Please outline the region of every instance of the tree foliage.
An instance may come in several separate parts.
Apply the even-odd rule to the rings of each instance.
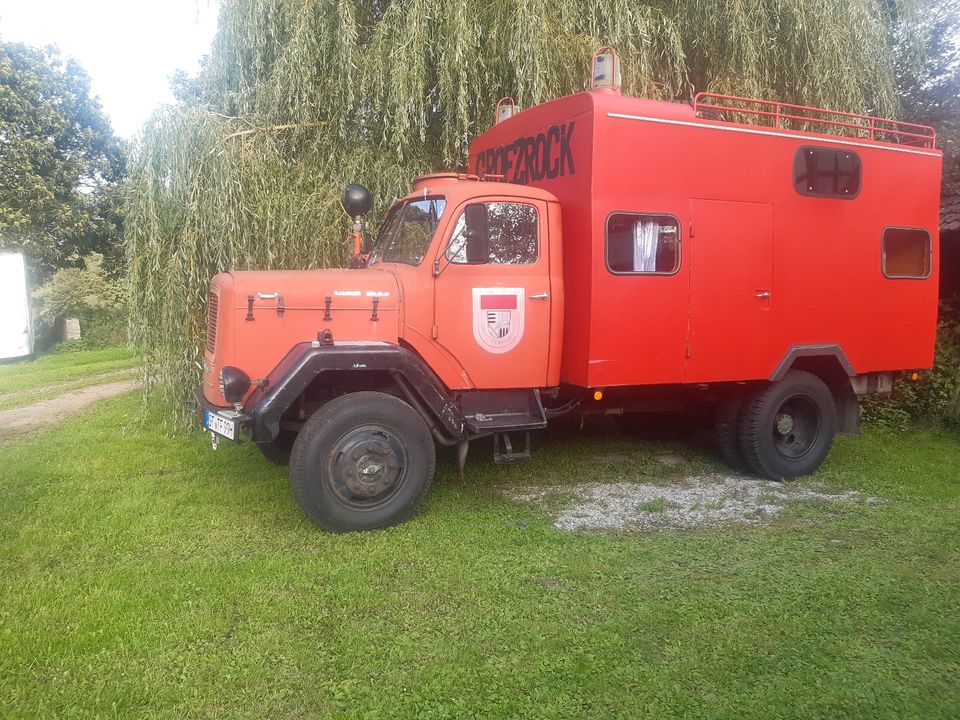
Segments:
[[[862,419],[870,423],[894,429],[905,429],[916,421],[937,423],[945,421],[955,426],[960,425],[960,303],[956,299],[942,301],[940,307],[936,347],[933,367],[921,373],[918,380],[896,379],[891,393],[864,397],[861,401]]]
[[[944,151],[945,182],[960,190],[960,0],[924,0],[916,27],[902,28],[898,35],[897,74],[899,88],[905,119],[936,126],[938,134],[938,144]],[[918,45],[924,48],[924,62],[916,62],[913,53]]]
[[[60,339],[53,337],[57,321],[73,317],[80,319],[84,347],[91,347],[122,344],[126,341],[126,316],[128,285],[122,278],[111,277],[105,270],[103,254],[94,252],[80,259],[80,267],[61,268],[55,271],[49,281],[32,293],[34,329],[38,345],[45,346]]]
[[[78,263],[80,256],[96,250],[115,261],[123,256],[120,247],[122,198],[117,187],[125,171],[123,151],[95,97],[91,96],[89,78],[74,60],[63,61],[54,48],[39,50],[17,43],[0,42],[0,247],[23,249],[36,283],[49,277],[56,268]]]
[[[103,265],[104,259],[100,253],[93,253],[81,259],[83,267],[62,268],[56,271],[50,280],[32,293],[36,318],[46,325],[52,324],[58,317],[77,316],[93,311],[106,311],[120,309],[126,305],[126,286],[123,282],[112,279],[105,273]]]
[[[359,181],[373,188],[380,212],[420,173],[463,164],[470,139],[489,126],[496,99],[510,94],[524,107],[584,88],[589,56],[598,45],[613,44],[621,53],[625,93],[657,98],[688,99],[699,89],[769,97],[853,111],[892,115],[898,113],[893,51],[895,30],[910,19],[910,0],[486,0],[229,0],[224,4],[212,51],[199,78],[176,77],[177,105],[161,109],[148,124],[133,159],[126,231],[130,256],[134,337],[147,362],[149,387],[156,385],[172,410],[181,406],[184,393],[195,383],[202,358],[206,285],[221,269],[307,268],[337,264],[346,256],[339,193],[346,182]]]

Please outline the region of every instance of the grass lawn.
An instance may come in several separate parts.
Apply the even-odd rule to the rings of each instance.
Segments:
[[[71,390],[120,378],[119,371],[129,371],[129,376],[133,376],[136,360],[132,351],[126,348],[108,348],[43,355],[33,358],[0,364],[0,411],[29,404],[60,395]]]
[[[373,717],[448,718],[942,718],[960,718],[960,438],[941,429],[841,439],[813,482],[883,497],[887,502],[795,505],[773,526],[621,535],[562,533],[547,518],[494,492],[498,485],[623,479],[652,471],[652,455],[667,448],[691,462],[657,471],[665,483],[680,472],[718,467],[697,445],[636,444],[601,426],[572,442],[573,430],[560,428],[539,439],[531,463],[499,468],[477,447],[461,481],[451,454],[441,455],[434,489],[413,521],[389,530],[341,537],[322,533],[307,522],[291,500],[285,470],[269,466],[252,447],[225,446],[213,454],[205,437],[166,438],[149,418],[143,431],[126,430],[138,415],[139,400],[128,395],[102,403],[44,434],[0,446],[0,717],[263,718]],[[594,455],[635,452],[627,463],[596,463]]]

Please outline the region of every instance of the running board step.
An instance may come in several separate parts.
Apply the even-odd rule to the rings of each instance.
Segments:
[[[545,428],[547,422],[538,389],[519,389],[515,390],[496,390],[463,392],[458,399],[466,428],[472,434],[504,433],[508,431],[523,431]]]
[[[494,460],[496,464],[506,464],[526,460],[531,458],[531,446],[530,431],[525,431],[525,449],[522,451],[515,451],[510,439],[509,433],[505,432],[498,432],[493,434],[494,444]],[[501,452],[501,442],[503,446],[503,450]]]

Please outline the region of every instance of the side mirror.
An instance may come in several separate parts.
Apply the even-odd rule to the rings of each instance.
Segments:
[[[466,248],[466,259],[468,263],[485,263],[489,261],[489,251],[488,247],[489,237],[489,229],[487,207],[481,203],[467,205],[465,212],[465,217],[467,241]]]
[[[351,218],[361,217],[370,211],[373,201],[371,192],[365,186],[358,184],[350,184],[345,187],[342,197],[342,203],[345,209]]]

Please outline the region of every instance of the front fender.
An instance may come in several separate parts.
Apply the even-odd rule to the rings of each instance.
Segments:
[[[294,346],[247,400],[246,408],[251,418],[251,434],[254,441],[261,442],[271,441],[278,436],[281,416],[318,376],[328,371],[385,371],[402,377],[433,417],[424,419],[431,425],[438,422],[450,436],[461,439],[464,435],[464,426],[461,412],[440,380],[416,354],[405,348],[385,342],[355,342],[324,344],[305,342]],[[422,414],[424,408],[415,408]]]

